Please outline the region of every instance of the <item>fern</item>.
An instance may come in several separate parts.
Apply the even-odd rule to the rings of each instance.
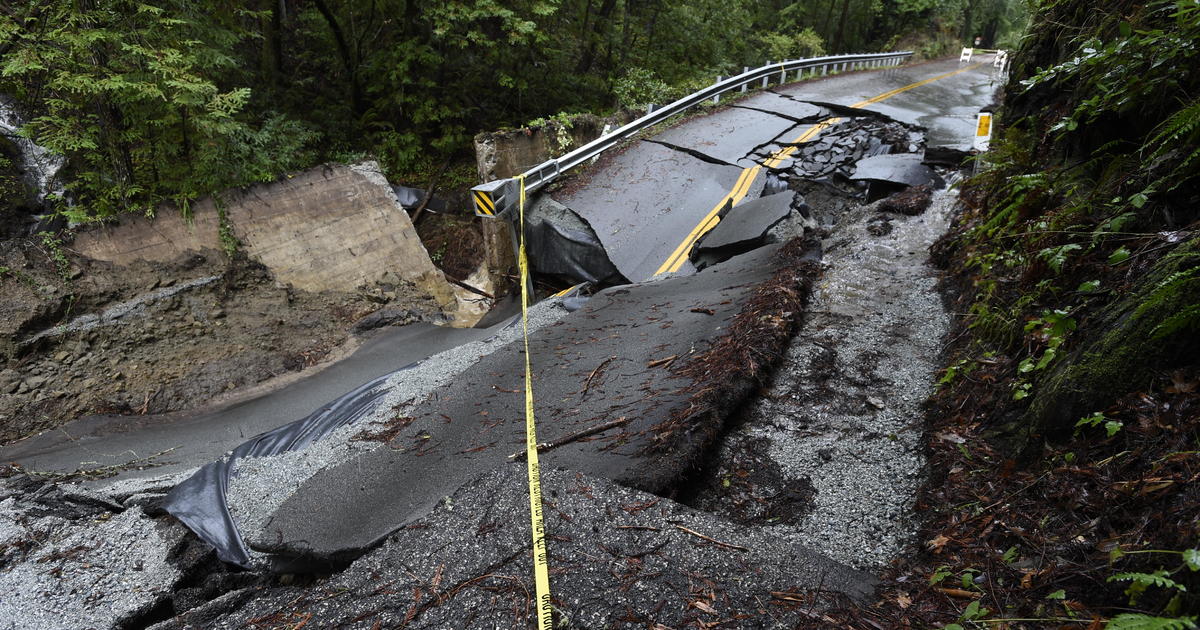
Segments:
[[[1106,579],[1109,582],[1119,581],[1124,582],[1130,582],[1141,587],[1156,586],[1163,588],[1172,588],[1182,592],[1186,592],[1186,586],[1175,581],[1168,577],[1166,570],[1160,570],[1153,573],[1127,572],[1117,573]]]
[[[1191,630],[1197,628],[1195,617],[1186,617],[1171,618],[1157,617],[1141,614],[1121,614],[1111,619],[1106,626],[1106,630]]]
[[[1151,155],[1151,159],[1156,159],[1163,156],[1166,152],[1178,146],[1190,144],[1191,136],[1200,130],[1200,97],[1193,102],[1166,119],[1161,125],[1161,130],[1148,142],[1146,146],[1157,146]],[[1200,147],[1196,147],[1184,162],[1183,166],[1200,156]]]

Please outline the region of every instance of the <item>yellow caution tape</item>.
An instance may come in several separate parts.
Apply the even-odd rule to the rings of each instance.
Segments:
[[[545,534],[534,409],[534,400],[528,332],[529,275],[524,232],[524,212],[526,196],[524,176],[517,176],[519,188],[519,217],[518,228],[520,232],[518,261],[521,286],[522,319],[525,355],[525,404],[526,426],[526,454],[532,533],[532,548],[535,584],[537,625],[538,630],[552,630],[552,607],[548,575],[548,557]]]

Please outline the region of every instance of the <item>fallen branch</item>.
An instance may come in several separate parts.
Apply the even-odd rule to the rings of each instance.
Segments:
[[[473,293],[492,300],[496,300],[495,296],[480,289],[474,287],[463,282],[446,275],[447,280],[460,287]]]
[[[647,365],[648,368],[652,368],[663,365],[668,365],[678,358],[678,355],[671,355],[671,356],[651,361]]]
[[[437,172],[431,180],[425,194],[412,215],[411,222],[415,226],[432,198],[437,186],[437,183],[450,164],[450,160],[446,160],[441,165]]]
[[[746,547],[720,541],[685,527],[675,524],[674,527],[679,530],[707,541],[722,547],[743,551],[750,551],[750,549]]]
[[[937,587],[935,590],[949,596],[964,599],[976,599],[982,596],[982,593],[969,591],[963,589],[953,588],[945,588]]]
[[[593,380],[601,371],[605,366],[616,358],[615,356],[611,356],[600,363],[599,366],[593,370],[585,381],[585,385],[582,391],[581,399],[585,397],[590,389]]]
[[[627,525],[619,525],[614,527],[614,529],[639,530],[652,531],[656,532],[660,532],[662,530],[660,528],[649,526]]]
[[[629,419],[624,416],[615,420],[580,431],[551,442],[538,444],[537,449],[539,453],[554,449],[589,436],[600,433],[612,428],[629,423]],[[526,456],[526,451],[523,450],[512,454],[508,458],[511,460],[518,461],[523,460]]]

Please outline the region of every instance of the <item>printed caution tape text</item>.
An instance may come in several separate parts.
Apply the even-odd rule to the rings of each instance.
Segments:
[[[518,261],[521,289],[522,318],[525,364],[526,454],[532,533],[532,548],[535,584],[537,626],[538,630],[552,630],[552,608],[548,574],[548,557],[545,536],[536,431],[532,382],[532,374],[528,335],[529,272],[526,253],[524,227],[525,183],[523,174],[517,178],[519,189],[519,216],[518,227],[520,231]]]

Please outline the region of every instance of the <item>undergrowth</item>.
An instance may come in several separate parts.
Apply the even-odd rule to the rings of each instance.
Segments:
[[[856,628],[1195,628],[1200,618],[1200,502],[1196,482],[1200,474],[1200,246],[1200,49],[1200,2],[1119,2],[1102,6],[1077,0],[1043,0],[1013,66],[1007,101],[998,115],[1003,128],[962,189],[962,209],[949,234],[933,247],[933,260],[948,272],[943,285],[960,317],[930,409],[931,480],[920,498],[922,549],[892,567],[877,602],[865,607],[845,606],[822,622]]]

